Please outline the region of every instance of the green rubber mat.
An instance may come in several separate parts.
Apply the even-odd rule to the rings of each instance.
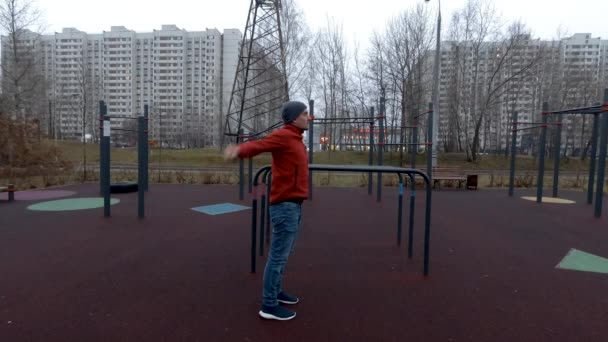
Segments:
[[[84,210],[89,209],[100,208],[104,206],[104,202],[103,198],[72,198],[70,199],[56,200],[43,202],[31,205],[27,209],[35,211],[63,211]],[[111,205],[117,204],[121,200],[112,198],[110,201]]]
[[[608,259],[598,256],[574,249],[571,249],[568,253],[556,267],[562,269],[600,273],[608,274]]]

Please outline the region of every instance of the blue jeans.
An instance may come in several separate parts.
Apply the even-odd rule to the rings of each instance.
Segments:
[[[283,271],[289,256],[293,249],[295,244],[301,219],[301,204],[290,202],[283,202],[273,205],[271,205],[269,209],[272,226],[272,241],[264,273],[263,296],[263,305],[268,306],[278,306],[277,297],[282,289],[282,281]]]

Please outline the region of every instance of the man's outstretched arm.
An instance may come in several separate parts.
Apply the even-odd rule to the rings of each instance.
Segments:
[[[245,143],[237,145],[228,145],[224,151],[224,159],[231,160],[238,158],[250,158],[265,152],[271,152],[281,148],[283,146],[284,142],[279,131],[275,131],[262,139],[261,140],[249,141]]]

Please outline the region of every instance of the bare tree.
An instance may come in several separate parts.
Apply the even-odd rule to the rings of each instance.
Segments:
[[[427,71],[425,59],[431,47],[433,39],[433,26],[428,7],[420,4],[414,8],[403,12],[389,22],[387,26],[385,44],[387,64],[387,71],[392,82],[393,106],[399,114],[392,118],[399,120],[392,120],[393,127],[390,131],[399,132],[400,158],[400,163],[403,164],[404,145],[406,140],[405,127],[407,123],[407,112],[412,113],[423,108],[425,89],[429,84],[423,76]]]
[[[411,37],[409,24],[410,16],[408,12],[403,12],[387,24],[386,36],[387,70],[393,85],[390,87],[394,102],[399,101],[399,120],[392,120],[392,125],[391,130],[394,132],[397,125],[401,126],[405,125],[407,108],[408,96],[411,93],[412,83],[411,77],[413,65],[413,58],[411,49],[412,45],[410,41]],[[400,131],[400,139],[399,143],[403,144],[405,139],[402,128]],[[403,153],[400,153],[400,165],[403,165]]]
[[[24,120],[35,113],[37,109],[35,105],[40,103],[39,98],[44,95],[44,90],[40,66],[40,38],[39,29],[40,15],[33,2],[29,0],[0,0],[0,27],[2,35],[2,62],[0,66],[2,70],[2,86],[4,101],[10,103],[4,109],[12,118]]]
[[[590,105],[601,96],[602,83],[606,81],[603,78],[595,56],[584,56],[585,53],[569,51],[566,46],[568,38],[566,32],[558,30],[556,37],[553,41],[546,44],[544,61],[541,70],[541,74],[534,83],[536,94],[535,99],[538,103],[535,107],[536,112],[540,112],[542,102],[547,101],[553,109],[580,107]],[[565,157],[569,151],[571,156],[579,155],[584,159],[590,147],[591,141],[591,135],[588,115],[568,115],[563,118],[563,131],[562,150]],[[553,151],[555,132],[556,127],[550,127],[548,150]]]
[[[46,104],[45,89],[40,67],[40,36],[37,32],[40,19],[40,15],[31,0],[1,0],[0,5],[0,28],[2,36],[2,60],[0,64],[2,71],[2,90],[0,114],[0,119],[7,119],[6,127],[8,158],[8,164],[13,166],[15,148],[15,144],[24,144],[25,142],[14,141],[13,121],[20,121],[24,124],[18,126],[25,130],[28,126],[25,120],[34,118],[40,131],[41,114],[46,112]],[[19,136],[26,137],[25,131]]]
[[[285,58],[285,66],[289,89],[288,90],[290,97],[298,94],[302,95],[306,95],[306,75],[307,66],[312,55],[308,52],[312,35],[305,19],[303,12],[295,0],[282,0],[281,23],[281,27]]]
[[[356,106],[362,109],[362,112],[367,112],[368,110],[367,101],[368,103],[369,89],[370,85],[367,83],[367,79],[363,69],[362,63],[360,59],[360,47],[357,41],[355,45],[353,53],[354,63],[354,69],[353,88],[352,92]]]
[[[457,113],[462,118],[459,126],[460,134],[459,139],[464,138],[464,145],[468,160],[475,160],[479,141],[479,135],[485,112],[480,110],[479,105],[484,101],[479,98],[479,92],[486,87],[482,86],[488,73],[486,69],[486,57],[492,48],[486,41],[496,37],[498,30],[498,17],[492,4],[484,0],[469,0],[463,9],[455,13],[452,18],[450,33],[453,40],[452,51],[457,54],[456,58],[457,78],[459,84],[453,85],[457,90],[458,104]]]
[[[304,76],[302,83],[302,95],[307,99],[312,99],[316,88],[319,81],[318,78],[318,55],[316,51],[311,49],[313,52],[308,53],[308,57],[305,61],[303,72]],[[311,46],[317,46],[316,41],[319,37],[319,34],[314,37],[315,42],[312,43]]]
[[[543,51],[540,46],[530,39],[530,35],[524,25],[516,21],[508,29],[506,33],[507,37],[500,41],[487,52],[491,54],[486,61],[486,69],[485,74],[477,88],[478,102],[475,106],[476,111],[472,111],[473,125],[473,137],[468,149],[471,161],[476,161],[480,146],[480,137],[481,127],[484,122],[491,126],[492,120],[502,121],[500,116],[490,116],[491,112],[501,115],[502,111],[499,107],[505,100],[505,96],[512,92],[516,93],[520,84],[527,81],[538,73],[540,64],[543,56]],[[499,126],[501,131],[505,128]]]
[[[388,82],[387,67],[388,62],[387,59],[387,52],[385,40],[380,33],[374,32],[370,38],[371,45],[368,51],[367,68],[367,74],[372,83],[371,96],[376,98],[380,97],[380,94],[384,92],[387,87]]]
[[[317,33],[315,53],[319,68],[318,72],[319,76],[321,95],[323,99],[323,107],[326,117],[333,118],[341,116],[345,110],[344,106],[345,82],[346,67],[345,60],[347,58],[346,45],[343,37],[342,28],[328,19],[328,24],[326,28]],[[339,140],[334,133],[338,133],[333,124],[329,125],[329,132],[326,125],[323,129],[323,136],[329,137],[330,147],[334,148]]]
[[[448,49],[453,68],[448,75],[450,99],[449,103],[450,119],[457,118],[457,123],[451,126],[456,128],[459,148],[464,149],[468,161],[477,161],[479,151],[488,147],[499,150],[501,141],[500,136],[493,140],[489,138],[507,129],[505,125],[509,101],[517,101],[519,105],[523,96],[532,97],[521,89],[522,84],[529,82],[539,73],[543,58],[543,45],[537,40],[532,39],[528,29],[522,23],[514,22],[504,30],[500,26],[498,16],[492,4],[486,1],[470,0],[463,9],[453,16],[450,31],[451,43]],[[450,134],[448,138],[454,140],[454,134]]]

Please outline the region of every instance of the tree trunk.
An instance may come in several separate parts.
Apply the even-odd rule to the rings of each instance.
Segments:
[[[483,116],[480,116],[477,120],[476,124],[475,125],[474,133],[473,142],[471,146],[471,160],[469,161],[475,162],[479,159],[477,159],[478,154],[480,139],[479,135],[481,127],[483,120]]]

